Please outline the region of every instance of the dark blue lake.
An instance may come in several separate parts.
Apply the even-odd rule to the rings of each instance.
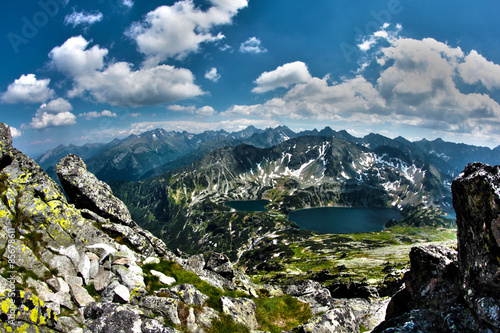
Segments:
[[[268,200],[249,200],[247,201],[229,201],[225,203],[225,205],[239,211],[258,212],[265,212],[269,210],[264,207],[270,203],[270,201]]]
[[[355,208],[333,207],[324,207],[320,208],[303,209],[291,212],[287,218],[298,225],[301,229],[310,230],[321,233],[334,233],[338,234],[368,232],[381,231],[385,229],[385,224],[391,219],[400,220],[402,217],[400,213],[390,208]]]

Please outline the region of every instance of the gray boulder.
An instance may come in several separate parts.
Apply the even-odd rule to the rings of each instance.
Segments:
[[[93,333],[97,332],[104,333],[132,332],[153,333],[174,333],[178,331],[168,326],[162,324],[156,320],[145,316],[143,312],[129,305],[121,305],[113,303],[93,303],[88,306],[84,309],[85,324],[83,333]]]
[[[179,300],[163,297],[149,296],[145,296],[138,300],[133,300],[132,304],[136,304],[144,308],[152,310],[154,313],[162,315],[166,317],[176,325],[182,324],[179,318],[178,313]]]
[[[353,311],[350,307],[343,307],[330,310],[326,313],[312,319],[306,323],[295,328],[287,333],[303,333],[307,332],[322,333],[353,333],[360,332],[357,321]]]
[[[230,316],[234,322],[243,324],[252,330],[258,329],[258,323],[255,316],[256,305],[252,300],[245,298],[235,298],[223,296],[221,297],[222,307],[223,313]]]
[[[224,254],[214,252],[210,254],[210,255],[206,263],[205,268],[206,269],[217,273],[225,278],[229,280],[233,279],[235,275],[233,267],[229,260],[229,258]]]
[[[193,285],[189,284],[178,285],[170,288],[171,293],[172,293],[181,299],[185,304],[192,305],[203,306],[206,301],[209,297],[203,294],[199,291]]]
[[[110,186],[99,180],[91,173],[87,171],[87,166],[79,156],[70,154],[61,160],[56,167],[56,172],[70,201],[78,208],[83,209],[88,209],[103,217],[108,218],[113,222],[131,226],[135,225],[125,204],[114,196]]]
[[[76,284],[70,284],[70,289],[71,295],[76,304],[80,307],[83,307],[92,302],[94,302],[94,300],[89,294],[87,290],[80,286]]]

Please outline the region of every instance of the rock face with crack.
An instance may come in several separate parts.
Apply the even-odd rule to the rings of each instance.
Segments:
[[[468,164],[464,171],[452,182],[453,202],[457,217],[458,251],[438,246],[415,247],[410,253],[411,269],[405,276],[405,288],[394,296],[388,307],[386,321],[372,332],[407,332],[409,327],[427,332],[460,332],[467,331],[496,332],[500,330],[500,166],[491,166],[479,163]]]
[[[108,218],[112,221],[130,226],[134,225],[133,221],[127,208],[124,203],[115,197],[109,185],[99,180],[92,173],[88,172],[85,164],[81,158],[76,155],[70,154],[62,159],[56,166],[56,172],[71,202],[75,203],[78,208],[82,209],[86,208],[97,213],[103,217]]]

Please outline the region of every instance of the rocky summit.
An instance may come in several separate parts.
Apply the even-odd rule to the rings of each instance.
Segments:
[[[500,166],[493,167],[485,164],[475,163],[468,165],[462,173],[452,183],[453,203],[457,216],[458,251],[440,246],[415,247],[410,252],[411,269],[404,277],[405,287],[392,298],[387,310],[386,320],[372,332],[500,332],[500,326],[500,228]]]
[[[31,159],[13,147],[9,127],[0,122],[0,332],[69,332],[74,333],[107,332],[314,332],[356,332],[372,330],[376,332],[495,332],[499,330],[499,229],[500,175],[499,168],[473,163],[453,182],[453,201],[457,213],[458,235],[458,251],[438,245],[415,247],[410,252],[411,270],[404,275],[405,286],[390,300],[371,296],[340,298],[316,281],[303,280],[285,285],[254,283],[243,271],[236,269],[228,256],[212,251],[191,256],[179,251],[171,252],[162,240],[137,225],[122,201],[115,197],[111,188],[88,171],[84,162],[77,155],[68,155],[58,162],[56,170],[64,191]]]

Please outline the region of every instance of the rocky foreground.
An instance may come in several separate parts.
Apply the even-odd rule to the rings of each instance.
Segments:
[[[226,256],[214,252],[190,257],[183,254],[170,252],[163,242],[138,226],[132,219],[125,205],[114,196],[110,188],[86,170],[86,166],[78,156],[70,155],[61,160],[56,169],[69,201],[61,190],[33,160],[12,147],[9,128],[0,122],[0,332],[222,332],[279,331],[280,327],[291,332],[358,332],[362,329],[377,332],[435,332],[500,331],[500,297],[500,168],[477,164],[470,165],[453,183],[453,198],[458,224],[458,252],[446,247],[434,246],[413,248],[410,253],[411,269],[404,277],[405,287],[394,296],[387,307],[387,301],[361,298],[333,299],[329,290],[312,281],[288,286],[254,284],[245,274],[234,268]],[[294,314],[271,323],[265,322],[266,303],[279,298],[286,304],[297,304]]]

